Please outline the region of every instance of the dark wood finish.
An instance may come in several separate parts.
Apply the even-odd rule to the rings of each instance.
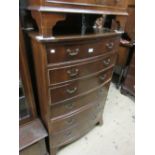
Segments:
[[[119,78],[117,83],[117,87],[119,87],[121,85],[124,74],[126,70],[127,64],[128,66],[128,61],[130,53],[130,49],[132,48],[134,40],[135,40],[135,1],[133,0],[129,0],[128,3],[128,7],[127,9],[128,13],[128,17],[126,19],[126,24],[124,29],[128,36],[128,37],[131,41],[128,42],[130,43],[121,43],[119,48],[118,51],[118,58],[116,64],[117,65],[115,69],[115,73],[117,70],[117,74],[119,74]]]
[[[133,4],[132,6],[128,6],[128,9],[127,10],[129,15],[128,16],[125,28],[125,32],[127,32],[132,41],[135,40],[135,7]]]
[[[64,145],[81,137],[81,133],[82,134],[90,130],[91,126],[92,128],[100,118],[102,115],[101,111],[99,114],[99,112],[95,113],[91,108],[86,111],[87,113],[87,111],[92,112],[91,114],[81,113],[81,117],[82,115],[85,119],[82,120],[84,121],[79,121],[77,125],[72,126],[66,130],[65,130],[61,132],[56,133],[52,135],[51,134],[51,138],[53,138],[52,145],[53,143],[53,147],[57,147],[63,145]],[[78,119],[77,116],[76,119]],[[79,119],[81,120],[80,117]]]
[[[24,40],[24,36],[20,25],[19,30],[20,37],[19,50],[19,70],[22,82],[22,85],[24,90],[24,94],[26,98],[28,106],[28,110],[30,111],[30,117],[22,120],[20,121],[20,125],[24,124],[35,119],[37,115],[36,114],[36,109],[35,105],[34,96],[32,88],[32,84],[30,76],[30,74],[29,70],[27,57],[26,52],[25,44]]]
[[[126,17],[124,17],[128,15],[126,12],[127,5],[127,1],[125,0],[111,0],[99,1],[93,0],[95,1],[88,1],[82,2],[79,4],[75,2],[77,1],[72,1],[68,3],[67,1],[63,1],[61,4],[60,1],[48,1],[40,0],[42,1],[37,0],[35,1],[31,1],[29,0],[27,9],[31,10],[32,15],[35,20],[36,21],[39,28],[39,33],[45,37],[45,36],[49,36],[53,35],[52,30],[56,23],[57,22],[65,19],[67,13],[72,13],[95,14],[99,14],[104,15],[102,14],[111,15],[117,15],[117,21],[119,22],[122,29],[125,27]],[[84,3],[87,2],[87,4]]]
[[[27,148],[26,148],[19,152],[19,155],[49,155],[46,150],[46,148],[45,141],[43,140],[41,140],[33,144]]]
[[[135,5],[135,0],[128,0],[128,6]]]
[[[104,49],[102,55],[103,57],[99,58],[95,56],[91,58],[75,60],[71,60],[66,63],[52,63],[48,64],[47,48],[46,47],[48,43],[41,43],[36,40],[32,37],[33,54],[34,58],[38,89],[38,93],[40,101],[40,105],[41,113],[43,119],[49,131],[49,135],[53,139],[49,138],[50,142],[50,147],[51,153],[54,152],[55,154],[59,147],[71,142],[78,138],[89,131],[94,125],[98,123],[101,125],[103,121],[101,117],[103,112],[104,105],[109,87],[105,87],[107,82],[111,81],[113,66],[114,62],[115,64],[116,52],[110,52],[107,50],[104,55]],[[62,118],[71,117],[71,114],[77,113],[93,104],[94,105],[98,105],[99,102],[104,104],[100,107],[101,111],[100,118],[98,115],[97,119],[90,123],[91,125],[86,128],[79,130],[77,134],[73,129],[73,135],[75,132],[75,136],[63,137],[65,136],[63,133],[65,128],[63,125],[65,121],[60,122],[60,127],[62,134],[61,140],[59,137],[54,131],[58,130],[58,126],[53,123],[54,120]],[[48,75],[48,70],[53,68],[53,75],[51,72],[51,81],[53,80],[52,77],[54,78],[54,71],[59,70],[66,67],[69,62],[70,67],[72,63],[76,67],[77,67],[83,63],[88,63],[94,61],[94,66],[102,61],[102,65],[99,70],[96,66],[96,72],[93,68],[89,70],[91,71],[86,71],[88,69],[83,69],[82,74],[85,74],[84,70],[91,75],[89,76],[82,76],[81,79],[75,79],[72,81],[70,81],[65,78],[63,79],[63,83],[60,83],[60,79],[56,85],[49,85],[49,81],[50,79]],[[65,106],[70,103],[74,103],[75,107],[65,111]],[[98,97],[99,90],[103,88],[103,100]],[[63,71],[55,77],[56,81],[59,79],[58,76],[66,77]],[[80,114],[78,115],[83,119],[87,116]],[[118,43],[115,44],[115,50],[118,46]],[[67,129],[70,128],[70,124],[68,124]],[[105,62],[103,58],[107,58],[108,58]],[[80,122],[79,126],[83,126]],[[107,93],[104,96],[104,91]],[[110,58],[112,61],[107,60]],[[90,38],[90,42],[92,41]],[[80,118],[76,121],[80,120]],[[102,43],[105,44],[105,42]],[[95,113],[98,114],[98,112]],[[112,38],[113,39],[116,37]],[[56,61],[59,62],[61,61]]]
[[[49,86],[53,86],[59,84],[66,83],[64,82],[72,81],[86,77],[88,77],[99,72],[103,71],[103,70],[114,66],[116,58],[115,55],[115,53],[112,54],[108,54],[101,57],[97,59],[96,58],[93,60],[91,59],[90,61],[85,59],[81,62],[75,63],[73,63],[69,65],[62,65],[56,66],[52,68],[51,67],[48,69],[49,81]],[[64,76],[59,76],[59,75],[63,75]]]
[[[52,120],[54,118],[60,118],[64,116],[66,114],[68,114],[75,113],[75,112],[80,110],[80,109],[85,107],[85,106],[94,102],[94,103],[97,102],[101,102],[101,100],[103,104],[105,103],[108,91],[108,90],[110,83],[108,83],[106,84],[102,86],[102,85],[94,90],[82,96],[77,97],[73,99],[71,99],[68,101],[63,102],[63,104],[52,105],[50,108],[51,110],[51,116]]]
[[[33,13],[32,11],[32,16],[35,20],[36,21],[39,28],[39,32],[45,36],[48,36],[52,34],[52,29],[50,28],[54,27],[57,22],[65,19],[65,15],[61,14],[56,14],[52,13],[54,14],[48,13],[43,13],[35,11]]]
[[[97,74],[97,75],[90,77],[81,79],[81,80],[70,82],[58,87],[50,88],[49,90],[51,98],[50,104],[57,104],[62,102],[63,101],[69,100],[76,97],[89,92],[93,90],[101,85],[103,85],[106,81],[110,81],[111,79],[112,71],[113,67],[112,69]]]
[[[118,45],[119,43],[119,37],[113,38],[106,37],[108,38],[104,38],[97,40],[97,39],[89,41],[75,42],[72,43],[72,42],[64,44],[57,44],[53,45],[51,44],[47,44],[47,58],[48,64],[52,63],[56,63],[69,61],[81,59],[88,58],[96,56],[99,56],[106,52],[109,53],[113,51]]]
[[[121,87],[121,92],[125,94],[128,93],[129,93],[134,96],[135,96],[135,53],[134,51],[128,68],[127,75],[126,74],[125,79]]]
[[[26,125],[20,127],[19,132],[19,150],[22,150],[41,140],[45,138],[46,136],[47,138],[47,133],[45,129],[42,124],[42,123],[39,119],[35,119],[35,120],[31,122],[26,124]]]
[[[53,0],[37,0],[33,1],[29,0],[28,1],[29,6],[37,7],[41,7],[40,9],[42,9],[42,7],[45,7],[48,9],[48,7],[62,8],[62,10],[57,10],[57,12],[60,12],[66,10],[64,9],[69,9],[65,11],[68,12],[69,12],[70,7],[72,9],[72,13],[76,13],[76,9],[80,9],[81,11],[81,13],[86,13],[86,10],[88,13],[88,9],[91,12],[95,10],[100,11],[104,14],[103,12],[104,10],[112,12],[114,11],[116,12],[120,11],[124,12],[127,6],[127,0],[94,0],[83,0],[85,1],[77,0],[74,1],[68,0],[69,1],[63,0],[62,1],[56,0],[57,1]]]
[[[48,3],[57,3],[62,4],[60,3],[65,4],[80,5],[95,6],[100,5],[98,6],[102,5],[113,6],[117,6],[121,7],[125,5],[125,0],[82,0],[84,1],[78,0],[56,0],[58,1],[52,0],[47,0]]]
[[[123,47],[125,46],[121,45],[118,50],[118,52],[117,63],[115,64],[125,66],[127,61],[128,56],[128,52],[129,48],[127,47]]]
[[[65,130],[67,130],[67,129],[82,123],[84,123],[90,120],[93,120],[93,117],[97,119],[97,115],[101,114],[99,112],[102,108],[103,110],[104,103],[102,106],[100,105],[101,103],[96,104],[94,103],[92,104],[88,104],[90,105],[86,106],[82,109],[76,113],[74,113],[68,116],[68,115],[65,117],[58,119],[51,120],[52,124],[51,122],[51,133],[52,131],[54,135],[55,134],[58,132]]]
[[[116,37],[116,36],[118,37],[122,35],[122,34],[123,33],[118,31],[117,33],[113,31],[111,31],[107,33],[96,33],[81,35],[67,35],[55,36],[45,37],[41,35],[37,34],[39,33],[33,32],[29,33],[30,36],[39,42],[46,43],[60,43],[65,42],[65,43],[73,41],[86,41],[94,39],[96,40],[97,39],[99,40],[104,37],[104,38],[107,37],[111,37],[112,40],[112,37]]]
[[[126,0],[117,1],[107,0],[103,3],[103,1],[84,1],[78,4],[81,1],[60,1],[52,1],[36,0],[34,1],[29,1],[28,10],[30,10],[33,17],[36,21],[39,28],[39,32],[29,34],[31,40],[33,52],[33,58],[35,66],[35,70],[37,85],[41,116],[49,132],[49,147],[51,155],[56,155],[59,148],[76,140],[88,132],[97,124],[103,125],[103,120],[102,116],[107,95],[116,59],[117,51],[121,32],[112,30],[123,30],[126,22]],[[108,31],[109,32],[97,33],[94,29],[94,33],[89,34],[65,35],[60,33],[54,36],[53,32],[55,32],[53,28],[58,23],[63,20],[67,20],[67,15],[72,13],[79,14],[100,14],[117,15],[116,19],[119,24],[119,28]]]
[[[25,101],[28,106],[28,111],[30,112],[30,116],[21,120],[20,119],[19,132],[19,154],[22,155],[43,155],[47,154],[48,155],[45,143],[45,137],[47,137],[47,133],[42,123],[38,118],[36,108],[32,86],[31,78],[30,76],[30,72],[28,64],[28,60],[25,41],[24,36],[24,34],[20,24],[19,29],[19,35],[20,39],[19,48],[19,67],[20,77],[22,82],[22,86],[24,90]]]

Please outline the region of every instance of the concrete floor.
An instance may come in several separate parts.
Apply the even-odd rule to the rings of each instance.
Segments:
[[[96,126],[95,128],[82,138],[71,144],[58,151],[57,155],[134,155],[134,136],[135,118],[134,107],[135,109],[134,99],[128,96],[123,96],[125,95],[120,94],[120,91],[116,89],[114,84],[111,84],[105,108],[104,115],[104,125],[102,126]]]

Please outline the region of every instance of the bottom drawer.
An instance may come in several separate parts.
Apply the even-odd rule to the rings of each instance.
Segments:
[[[100,102],[95,102],[85,107],[81,110],[77,112],[72,114],[73,115],[68,115],[59,119],[60,118],[53,120],[51,120],[51,130],[50,128],[51,133],[57,133],[68,129],[72,127],[73,126],[75,126],[86,122],[93,121],[94,121],[100,112],[103,111],[104,106],[105,105]]]
[[[100,112],[96,118],[92,121],[93,120],[88,120],[77,125],[66,130],[65,131],[54,134],[51,134],[50,138],[51,142],[52,143],[50,143],[53,148],[57,147],[61,147],[62,146],[70,143],[81,137],[91,130],[96,124],[97,122],[98,124],[99,120],[102,116],[102,113],[104,112]]]

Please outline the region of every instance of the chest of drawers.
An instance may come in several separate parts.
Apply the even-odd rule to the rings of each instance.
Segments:
[[[59,148],[78,139],[88,132],[97,124],[102,125],[103,121],[102,119],[104,107],[106,100],[113,71],[117,56],[117,51],[121,34],[111,31],[104,33],[69,35],[53,35],[54,29],[51,29],[60,21],[71,19],[63,17],[69,14],[82,14],[87,13],[90,18],[90,14],[115,14],[117,10],[117,14],[120,15],[117,19],[121,19],[120,26],[122,29],[125,22],[125,16],[126,12],[120,12],[116,9],[115,9],[110,13],[107,9],[103,10],[104,4],[100,7],[96,5],[103,3],[100,1],[91,1],[87,7],[85,3],[77,4],[80,1],[35,1],[30,3],[29,10],[31,10],[32,15],[38,25],[39,33],[31,33],[30,35],[33,54],[33,59],[35,67],[35,72],[41,116],[49,133],[49,138],[50,154],[55,155]],[[62,29],[59,29],[59,33],[66,27],[62,24]],[[114,2],[110,3],[106,5],[114,6]],[[85,16],[82,15],[82,21]],[[77,9],[73,8],[77,5]]]
[[[51,151],[54,154],[58,148],[75,140],[79,138],[86,133],[92,129],[94,125],[98,123],[102,124],[102,116],[105,103],[113,71],[113,69],[116,59],[116,50],[119,44],[119,40],[120,36],[116,34],[107,37],[103,36],[97,41],[94,39],[87,39],[87,45],[79,41],[59,42],[55,43],[51,42],[39,42],[32,37],[31,41],[33,49],[33,58],[35,65],[36,76],[40,103],[40,107],[43,119],[48,129],[50,137],[49,136],[50,141]],[[67,52],[69,48],[72,52],[77,54],[71,55]],[[112,47],[106,47],[111,43]],[[79,51],[76,53],[76,49]],[[90,49],[92,52],[89,53]]]

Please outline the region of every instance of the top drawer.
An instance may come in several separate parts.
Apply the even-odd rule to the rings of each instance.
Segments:
[[[73,42],[65,43],[49,44],[51,43],[46,44],[47,52],[47,63],[49,64],[53,63],[57,63],[71,61],[76,60],[83,59],[95,56],[101,55],[106,52],[110,52],[114,50],[113,49],[117,48],[117,47],[119,43],[119,38],[118,36],[116,37],[110,37],[102,38],[94,40],[89,41]]]

